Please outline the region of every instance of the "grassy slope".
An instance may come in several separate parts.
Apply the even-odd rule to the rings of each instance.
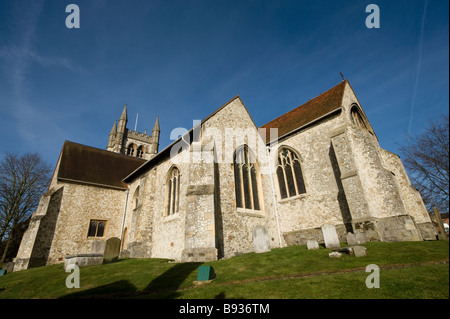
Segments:
[[[339,259],[328,258],[329,250],[322,248],[316,251],[309,251],[303,246],[296,246],[273,250],[268,253],[259,254],[251,253],[224,260],[202,264],[213,266],[217,277],[212,283],[201,287],[194,287],[192,282],[196,280],[197,268],[202,263],[170,263],[162,259],[124,259],[112,264],[80,268],[80,289],[68,289],[65,285],[66,278],[69,274],[64,272],[61,265],[55,265],[31,269],[0,277],[0,298],[125,297],[154,298],[449,298],[449,271],[448,264],[427,264],[431,261],[449,260],[449,241],[428,242],[380,243],[366,243],[368,256],[358,258],[345,255]],[[368,275],[364,270],[368,264],[377,264],[380,268],[380,289],[368,289],[365,285],[365,280]],[[424,264],[403,268],[392,268],[392,265],[418,264]]]

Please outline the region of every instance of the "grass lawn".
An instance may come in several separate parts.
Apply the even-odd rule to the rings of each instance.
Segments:
[[[367,256],[359,258],[347,255],[337,259],[328,257],[329,250],[324,248],[314,251],[308,251],[305,246],[296,246],[274,249],[270,252],[260,254],[250,253],[228,259],[205,263],[172,263],[164,259],[120,259],[117,263],[80,268],[80,288],[67,288],[65,284],[68,275],[61,265],[46,266],[8,274],[0,278],[0,299],[13,298],[199,298],[289,298],[315,299],[324,298],[413,298],[417,299],[432,298],[449,298],[449,241],[431,241],[430,242],[366,243]],[[213,282],[200,286],[193,285],[197,275],[197,268],[201,265],[212,265],[217,277]],[[364,271],[368,264],[377,264],[380,268],[380,288],[366,288],[365,281],[370,274]]]

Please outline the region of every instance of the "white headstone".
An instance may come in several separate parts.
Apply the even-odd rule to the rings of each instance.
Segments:
[[[258,253],[266,252],[270,251],[270,240],[268,234],[266,230],[263,226],[256,226],[253,230],[253,244],[255,252]]]
[[[353,246],[352,249],[353,247],[353,252],[355,257],[359,257],[366,256],[366,247],[360,246]]]
[[[356,233],[356,239],[358,244],[362,244],[366,243],[367,239],[366,241],[366,235],[363,233],[358,233],[360,232]]]
[[[319,249],[319,245],[317,241],[315,240],[308,240],[307,243],[307,249],[310,250],[314,250]]]
[[[346,234],[346,238],[347,244],[352,246],[353,245],[357,245],[358,243],[356,236],[356,235],[351,232],[349,232]]]
[[[338,237],[335,226],[330,224],[325,224],[321,227],[323,235],[326,248],[335,248],[340,247],[339,237]]]

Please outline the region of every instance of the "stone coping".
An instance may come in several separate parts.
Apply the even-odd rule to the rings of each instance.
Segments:
[[[65,259],[69,259],[79,257],[103,257],[103,254],[73,254],[75,255],[66,256]]]

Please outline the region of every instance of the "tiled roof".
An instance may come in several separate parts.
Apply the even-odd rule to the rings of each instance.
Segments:
[[[64,142],[58,174],[58,178],[73,181],[90,184],[107,186],[117,188],[126,188],[126,184],[121,180],[145,162],[145,160],[92,147],[68,141]]]
[[[266,128],[266,142],[270,143],[270,128],[278,128],[278,138],[293,131],[327,114],[341,107],[341,106],[345,85],[348,81],[344,80],[334,87],[316,97],[288,112],[260,127],[262,128]]]

